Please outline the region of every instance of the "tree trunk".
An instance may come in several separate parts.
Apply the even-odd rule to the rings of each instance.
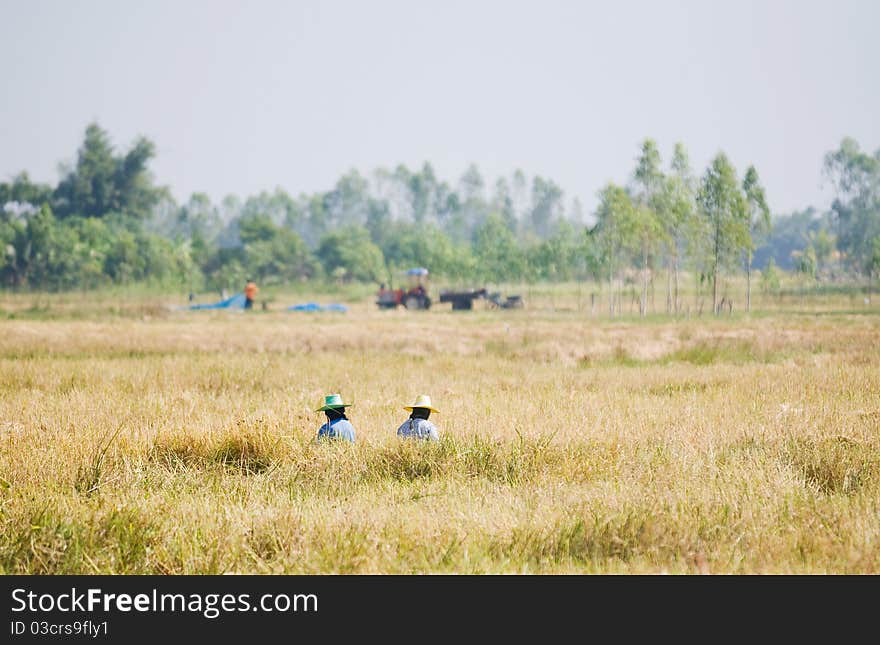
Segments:
[[[647,313],[648,281],[648,257],[647,250],[643,248],[643,286],[640,313],[641,317],[645,317]]]
[[[666,312],[668,316],[671,313],[673,308],[672,297],[672,259],[670,256],[667,268],[667,284],[666,307]]]
[[[751,283],[750,279],[751,275],[751,269],[752,255],[750,251],[747,256],[747,305],[746,310],[749,314],[751,310]]]
[[[713,314],[716,315],[718,314],[717,298],[717,260],[713,264],[713,274],[712,278],[713,284]]]
[[[677,254],[674,259],[673,268],[673,276],[674,284],[673,299],[674,311],[677,316],[680,309],[679,298],[678,275],[678,271]]]
[[[614,318],[614,303],[615,291],[613,281],[613,272],[612,265],[613,264],[609,263],[609,313],[610,317]]]
[[[718,315],[717,296],[717,277],[719,257],[720,238],[720,232],[716,229],[714,242],[713,273],[712,277],[713,283],[713,315]]]

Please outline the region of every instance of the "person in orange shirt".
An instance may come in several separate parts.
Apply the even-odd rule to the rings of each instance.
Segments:
[[[251,309],[253,305],[254,299],[259,290],[255,283],[252,280],[248,279],[244,291],[245,299],[245,309]]]

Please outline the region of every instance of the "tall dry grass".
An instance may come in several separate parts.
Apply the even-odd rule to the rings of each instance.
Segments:
[[[5,573],[466,572],[880,573],[880,319],[871,315],[781,316],[711,320],[598,321],[576,312],[376,312],[364,306],[344,315],[182,313],[143,317],[0,321],[0,571]],[[355,402],[350,415],[359,435],[356,445],[314,444],[320,416],[313,411],[324,394],[338,391]],[[438,446],[399,441],[393,432],[407,414],[400,407],[423,391],[443,410],[436,418],[443,439]]]

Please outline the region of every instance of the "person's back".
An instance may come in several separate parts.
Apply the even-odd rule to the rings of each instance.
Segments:
[[[403,438],[408,438],[419,439],[429,441],[439,441],[439,434],[435,425],[428,420],[431,412],[440,413],[437,409],[432,406],[431,400],[428,395],[419,395],[412,405],[404,406],[404,409],[411,411],[410,417],[400,425],[397,431],[397,435]]]
[[[356,436],[355,428],[348,419],[344,410],[352,404],[345,404],[339,394],[333,394],[325,396],[324,405],[316,410],[325,412],[327,420],[319,429],[317,435],[317,440],[328,439],[339,439],[351,442],[355,442]]]
[[[398,428],[397,435],[406,438],[414,438],[432,441],[439,441],[439,435],[436,426],[431,422],[426,419],[416,418],[410,417]]]
[[[318,439],[343,439],[351,442],[355,442],[355,437],[356,433],[354,427],[347,418],[341,417],[333,420],[329,420],[321,426],[318,432]]]
[[[255,283],[251,280],[248,280],[244,290],[245,300],[245,308],[251,308],[253,304],[255,296],[259,290]]]

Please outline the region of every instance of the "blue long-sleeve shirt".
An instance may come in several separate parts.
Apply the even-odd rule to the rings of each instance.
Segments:
[[[355,442],[355,430],[352,424],[346,419],[336,419],[322,425],[319,430],[317,435],[318,439],[327,438],[348,440],[346,441]]]
[[[439,441],[439,435],[435,425],[426,419],[410,418],[405,421],[397,430],[397,435],[402,437],[411,438],[417,438],[430,441]]]

